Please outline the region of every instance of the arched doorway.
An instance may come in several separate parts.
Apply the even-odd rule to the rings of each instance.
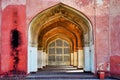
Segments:
[[[30,72],[37,71],[37,68],[42,68],[47,65],[58,65],[57,62],[57,61],[61,60],[64,63],[59,65],[70,65],[75,66],[79,68],[83,68],[85,72],[86,71],[89,71],[94,72],[94,49],[92,27],[90,22],[88,18],[80,12],[68,6],[61,3],[60,3],[56,5],[45,10],[46,11],[41,12],[31,21],[28,36],[29,39],[28,44],[28,73]],[[57,44],[57,40],[63,43],[62,44],[63,46],[65,41],[69,46],[65,46],[59,47],[61,46],[56,46]],[[55,45],[53,47],[53,48],[49,46],[53,44],[55,43]],[[67,51],[69,52],[68,55],[66,53],[63,52]],[[59,55],[58,53],[60,53],[64,55]],[[63,50],[66,49],[66,48],[71,50]],[[67,55],[65,57],[64,53],[65,54]],[[54,50],[50,50],[50,49],[54,49]],[[53,51],[53,53],[51,52]],[[53,58],[54,57],[56,58]],[[68,57],[70,58],[67,58]],[[64,61],[65,60],[67,61]]]

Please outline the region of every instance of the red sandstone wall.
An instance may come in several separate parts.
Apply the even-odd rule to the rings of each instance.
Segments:
[[[111,47],[110,52],[111,50],[110,57],[111,55],[110,60],[110,71],[112,75],[120,75],[120,0],[110,0],[110,13],[109,17],[110,15],[109,21],[110,19],[109,27],[110,25],[110,43]]]
[[[0,73],[1,71],[1,22],[2,12],[1,1],[0,2]]]
[[[19,58],[18,65],[18,70],[21,72],[26,72],[27,68],[27,34],[26,19],[26,6],[20,5],[10,5],[3,9],[2,14],[2,46],[1,61],[1,73],[6,73],[6,71],[9,75],[11,69],[12,70],[13,70],[14,60],[15,62],[14,58],[16,58],[12,55],[16,53],[13,52],[13,48],[11,46],[11,30],[13,30],[14,28],[18,28],[17,29],[20,33],[21,42],[20,40],[21,45],[18,46],[17,49],[19,51],[18,54],[19,52],[18,57]],[[15,15],[16,13],[16,17]]]
[[[101,2],[97,1],[96,0],[95,12],[96,16],[95,25],[96,28],[94,28],[96,34],[94,35],[96,35],[95,38],[96,47],[95,51],[96,57],[97,66],[97,70],[109,71],[109,62],[110,64],[109,57],[110,59],[109,54],[109,44],[110,46],[109,41],[109,1],[107,0],[105,0]]]

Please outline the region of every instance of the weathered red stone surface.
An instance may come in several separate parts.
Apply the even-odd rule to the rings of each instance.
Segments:
[[[112,18],[111,21],[112,22],[111,25],[111,54],[112,52],[111,56],[114,55],[120,55],[120,15],[116,15],[116,16],[110,18]]]
[[[111,0],[110,3],[110,10],[109,19],[110,23],[109,21],[110,31],[110,50],[111,54],[109,55],[111,56],[110,59],[110,73],[112,73],[112,75],[120,75],[120,64],[119,66],[120,60],[120,9],[119,11],[120,5],[120,0]]]
[[[2,49],[1,44],[1,23],[2,19],[1,21],[2,13],[1,0],[0,2],[0,61],[1,59],[1,47]],[[0,73],[1,71],[1,60],[0,62]]]
[[[110,59],[110,72],[112,76],[114,75],[115,76],[120,75],[120,56],[111,56]]]
[[[22,5],[14,6],[16,5],[11,5],[9,6],[8,6],[3,10],[2,15],[2,46],[1,61],[1,73],[5,73],[8,72],[8,74],[10,70],[13,70],[14,60],[15,62],[14,58],[15,58],[13,54],[14,54],[13,50],[11,46],[12,45],[11,42],[11,31],[15,29],[15,28],[19,31],[21,40],[20,44],[22,45],[18,45],[17,49],[19,52],[18,51],[18,56],[19,62],[18,60],[17,70],[20,71],[26,72],[27,70],[27,34],[26,19],[26,7]]]

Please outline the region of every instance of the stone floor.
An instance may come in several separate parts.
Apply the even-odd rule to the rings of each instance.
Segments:
[[[8,76],[5,76],[0,78],[0,80],[98,80],[100,79],[93,74],[91,73],[86,72],[88,73],[83,72],[83,70],[79,70],[76,68],[72,66],[47,66],[47,67],[43,69],[38,71],[39,72],[31,73],[25,76],[21,75],[17,76],[10,76],[12,77]],[[108,78],[108,77],[104,80],[116,80],[118,79]]]

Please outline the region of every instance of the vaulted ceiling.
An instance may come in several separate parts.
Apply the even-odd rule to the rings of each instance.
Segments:
[[[38,38],[39,46],[39,47],[43,47],[46,48],[48,43],[57,38],[60,38],[68,41],[74,49],[72,50],[76,50],[76,48],[82,48],[82,42],[83,44],[82,39],[83,39],[82,36],[83,38],[82,34],[83,34],[81,30],[81,29],[78,28],[77,25],[76,25],[71,22],[64,19],[63,19],[59,21],[51,24],[43,28],[39,33],[40,34]]]
[[[87,39],[89,39],[88,35],[90,30],[89,23],[84,15],[78,11],[72,8],[61,3],[60,3],[56,5],[51,7],[50,8],[45,10],[45,11],[39,13],[31,22],[30,27],[31,25],[30,32],[32,38],[31,39],[31,44],[37,44],[39,50],[40,49],[46,49],[48,44],[53,40],[57,39],[55,38],[60,38],[64,40],[68,41],[71,46],[71,49],[75,51],[79,49],[82,49],[85,42],[84,41],[84,35],[87,35],[86,39],[87,43],[89,40]]]

